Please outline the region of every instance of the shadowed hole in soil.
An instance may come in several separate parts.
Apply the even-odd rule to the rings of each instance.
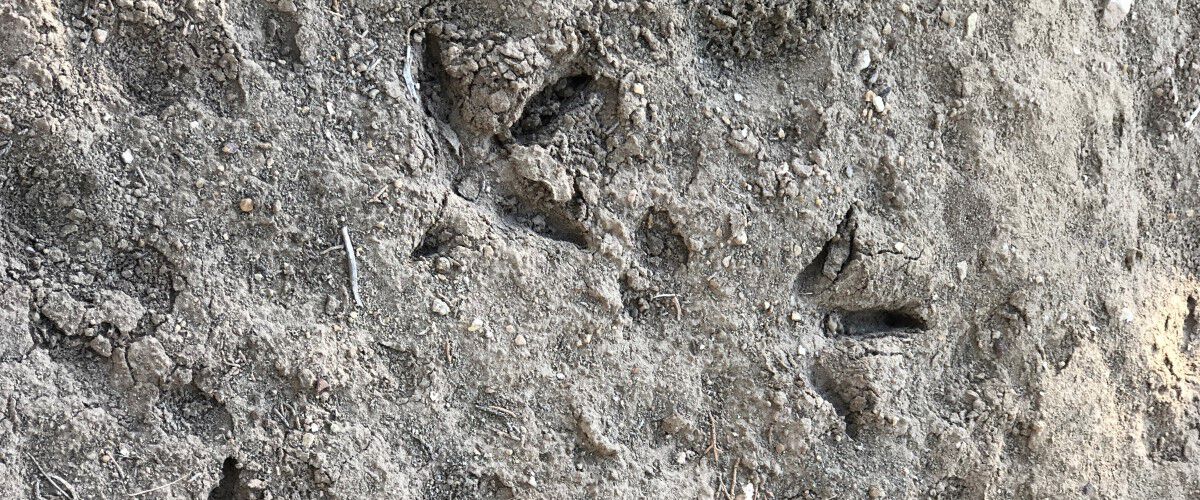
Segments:
[[[1195,297],[1188,296],[1187,301],[1187,306],[1188,312],[1183,324],[1183,343],[1185,351],[1190,351],[1192,342],[1200,332],[1200,323],[1197,318],[1196,311],[1197,301]]]
[[[583,249],[588,249],[588,236],[589,232],[582,222],[572,216],[571,212],[576,211],[582,202],[581,198],[577,195],[563,207],[540,203],[536,204],[519,198],[510,201],[505,208],[507,215],[520,226],[527,228],[539,235],[554,240],[569,243]]]
[[[590,95],[595,93],[594,84],[596,78],[587,74],[579,74],[562,78],[548,86],[529,100],[521,116],[512,128],[511,134],[518,143],[528,143],[558,122],[563,115],[586,104]]]
[[[901,336],[929,329],[929,323],[917,313],[905,310],[881,309],[866,309],[850,311],[836,311],[830,314],[840,326],[839,333],[844,336],[868,338],[890,336]]]
[[[857,243],[855,239],[857,224],[853,207],[845,215],[839,224],[837,232],[825,244],[822,249],[814,258],[797,276],[793,285],[793,294],[798,295],[811,295],[833,282],[846,268],[858,253]]]
[[[443,231],[431,229],[426,232],[417,246],[411,253],[411,257],[415,259],[427,259],[437,255],[443,252],[443,246],[447,243],[448,239]]]
[[[245,488],[241,485],[240,476],[241,469],[237,460],[232,457],[227,457],[224,462],[222,468],[222,476],[217,486],[210,491],[208,498],[210,500],[238,500],[250,497]]]
[[[639,248],[642,250],[647,267],[657,274],[664,273],[672,274],[687,265],[689,258],[689,252],[683,238],[679,233],[669,213],[665,210],[654,208],[647,215],[643,223],[639,226],[638,237]]]
[[[796,295],[810,295],[815,293],[820,286],[824,268],[830,252],[831,243],[827,242],[811,263],[805,266],[796,278],[793,289]]]
[[[831,405],[836,413],[844,422],[847,435],[854,440],[859,434],[859,426],[847,400],[840,392],[836,375],[825,369],[818,369],[813,371],[810,378],[812,387],[817,394]]]
[[[421,58],[420,64],[413,62],[412,67],[415,73],[419,70],[419,74],[412,75],[419,85],[419,92],[424,109],[427,115],[442,123],[449,123],[452,103],[449,84],[450,78],[446,73],[441,59],[442,49],[440,39],[432,34],[426,33],[423,50],[418,51],[414,46],[412,54],[415,58],[419,53]]]

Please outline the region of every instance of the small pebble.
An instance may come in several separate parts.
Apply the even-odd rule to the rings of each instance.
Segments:
[[[748,237],[747,233],[743,227],[735,233],[731,239],[730,243],[735,246],[745,246],[748,242]]]
[[[857,53],[854,63],[854,71],[862,71],[868,68],[872,63],[870,52],[866,48]]]
[[[440,299],[435,299],[432,303],[430,307],[432,312],[440,316],[444,316],[450,313],[450,306],[444,301]]]
[[[943,9],[940,14],[940,19],[943,23],[952,28],[957,25],[957,20],[953,14],[947,9]]]
[[[519,347],[523,347],[527,345],[527,340],[523,334],[518,334],[514,339],[514,345]]]
[[[253,199],[249,198],[243,198],[239,203],[239,209],[244,213],[250,213],[255,209],[255,205]]]
[[[641,83],[634,83],[632,86],[632,92],[637,95],[645,95],[645,86]]]
[[[1114,28],[1124,20],[1132,8],[1133,0],[1110,0],[1106,6],[1103,15],[1103,21],[1109,28]]]
[[[972,12],[967,18],[966,22],[965,33],[966,37],[972,37],[977,29],[980,16],[977,12]]]
[[[121,154],[121,159],[124,164],[128,165],[132,163],[134,159],[133,154],[131,150],[125,149]]]
[[[886,109],[886,105],[882,97],[874,94],[871,98],[871,103],[877,113],[883,114]]]
[[[92,31],[92,38],[97,44],[101,44],[105,43],[109,35],[108,31],[101,28],[97,28]]]
[[[480,331],[483,327],[483,320],[480,318],[474,318],[467,328],[467,332],[476,332]]]

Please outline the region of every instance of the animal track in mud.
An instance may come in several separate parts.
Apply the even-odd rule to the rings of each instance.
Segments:
[[[826,243],[814,259],[799,274],[794,282],[793,289],[794,294],[801,295],[811,295],[833,283],[841,273],[859,253],[858,246],[854,236],[857,230],[857,222],[853,208],[850,208],[839,224],[836,233]]]
[[[636,232],[636,242],[639,255],[638,277],[633,281],[645,281],[637,286],[633,286],[630,279],[621,280],[621,295],[625,310],[630,316],[636,319],[645,317],[656,307],[665,314],[678,315],[678,297],[671,293],[676,274],[687,266],[690,260],[690,253],[668,210],[653,207],[646,215]]]
[[[389,383],[385,389],[403,399],[412,397],[427,379],[431,371],[413,351],[392,346],[381,343],[376,343],[376,351],[384,363],[392,373]]]
[[[448,233],[436,227],[430,227],[425,233],[416,247],[411,253],[412,259],[428,259],[444,252],[446,245],[450,239]]]
[[[676,272],[686,266],[689,260],[689,253],[683,238],[679,233],[668,211],[656,208],[648,212],[637,233],[638,246],[642,253],[647,267],[657,274],[668,274]]]
[[[224,405],[201,391],[192,384],[176,389],[163,392],[159,404],[168,425],[178,426],[180,431],[199,436],[210,440],[219,441],[229,431],[233,430],[233,418]]]
[[[1184,350],[1190,352],[1192,349],[1192,344],[1200,333],[1200,322],[1197,317],[1197,298],[1190,296],[1187,299],[1187,307],[1188,311],[1183,324],[1183,342]]]
[[[855,415],[851,410],[850,402],[843,396],[838,377],[827,369],[816,369],[809,375],[815,393],[831,405],[835,412],[844,422],[847,435],[853,439],[859,435],[860,428]]]
[[[875,338],[891,336],[904,336],[927,330],[931,327],[926,319],[915,311],[904,309],[873,308],[862,310],[835,310],[827,316],[826,324],[831,334],[859,338]]]
[[[286,17],[273,9],[268,9],[262,23],[262,30],[271,53],[277,61],[285,61],[292,64],[301,64],[301,58],[300,49],[297,43],[296,38],[299,31],[299,23],[294,19],[294,15]]]
[[[249,491],[240,479],[241,468],[238,460],[232,457],[227,457],[224,461],[222,466],[221,477],[217,486],[212,489],[208,496],[208,500],[231,500],[243,498],[249,498]]]
[[[1103,171],[1103,158],[1096,140],[1098,133],[1095,126],[1091,126],[1084,133],[1084,138],[1079,150],[1076,155],[1079,172],[1084,184],[1089,187],[1096,187],[1102,183]]]
[[[552,240],[569,243],[581,249],[587,249],[589,245],[589,231],[576,214],[582,213],[584,206],[582,201],[577,195],[563,206],[557,206],[544,202],[537,202],[519,197],[515,197],[502,203],[503,212],[517,224],[530,230],[534,233]]]
[[[577,74],[572,76],[565,77],[546,87],[528,101],[521,116],[513,126],[510,132],[514,140],[523,144],[533,142],[552,132],[558,126],[564,125],[562,120],[573,111],[589,104],[592,98],[603,99],[595,87],[596,78],[588,74]]]
[[[420,61],[411,63],[410,67],[418,73],[413,75],[424,110],[426,114],[441,123],[451,123],[452,101],[450,94],[450,78],[447,74],[441,58],[442,50],[442,44],[441,39],[430,33],[426,33],[422,47],[418,50],[414,47],[408,55],[415,57],[420,55]]]
[[[144,248],[123,252],[115,257],[109,268],[117,270],[116,275],[108,275],[105,283],[111,287],[124,292],[139,300],[143,306],[152,311],[169,312],[173,309],[177,293],[174,282],[177,275],[173,266],[161,252],[151,248]]]
[[[705,55],[713,59],[752,60],[781,57],[802,52],[810,37],[816,34],[814,18],[818,17],[819,2],[805,1],[778,2],[778,6],[768,8],[761,2],[749,0],[722,0],[714,2],[696,2],[694,15],[696,24],[701,27],[699,45]]]

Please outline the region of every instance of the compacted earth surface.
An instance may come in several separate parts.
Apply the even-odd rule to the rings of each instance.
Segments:
[[[430,498],[1198,498],[1200,490],[1200,3],[1157,0],[910,1],[812,0],[0,0],[0,491],[4,498]]]

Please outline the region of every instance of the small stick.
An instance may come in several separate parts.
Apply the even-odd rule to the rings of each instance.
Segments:
[[[77,497],[73,488],[70,483],[58,476],[53,474],[49,474],[36,459],[31,455],[25,454],[34,464],[42,476],[52,485],[59,495],[73,500]],[[59,481],[63,482],[61,487]],[[65,486],[67,490],[62,489]]]
[[[506,408],[495,405],[477,405],[478,408],[487,412],[500,415],[505,416],[512,418],[518,418],[518,415],[514,412]]]
[[[1190,114],[1186,121],[1184,122],[1185,127],[1190,127],[1200,114],[1200,104],[1198,104],[1194,110]]]
[[[681,304],[679,300],[679,294],[673,293],[661,293],[663,294],[658,294],[652,297],[653,300],[669,298],[671,301],[678,322],[682,317],[682,311]]]
[[[715,420],[711,412],[709,414],[711,437],[710,445],[706,448],[705,453],[706,457],[711,450],[714,462],[715,463],[719,460],[719,448],[717,444],[716,433],[716,425]]]
[[[389,186],[386,185],[373,195],[368,201],[368,203],[383,203],[382,198],[385,194]]]
[[[135,497],[143,495],[149,493],[167,488],[182,481],[190,476],[186,475],[186,474],[171,482],[149,489],[133,493],[128,494],[129,497]]]
[[[341,230],[345,249],[347,253],[350,278],[350,283],[352,295],[357,306],[362,308],[362,302],[359,291],[358,272],[358,268],[355,250],[351,241],[347,226],[342,226]]]

